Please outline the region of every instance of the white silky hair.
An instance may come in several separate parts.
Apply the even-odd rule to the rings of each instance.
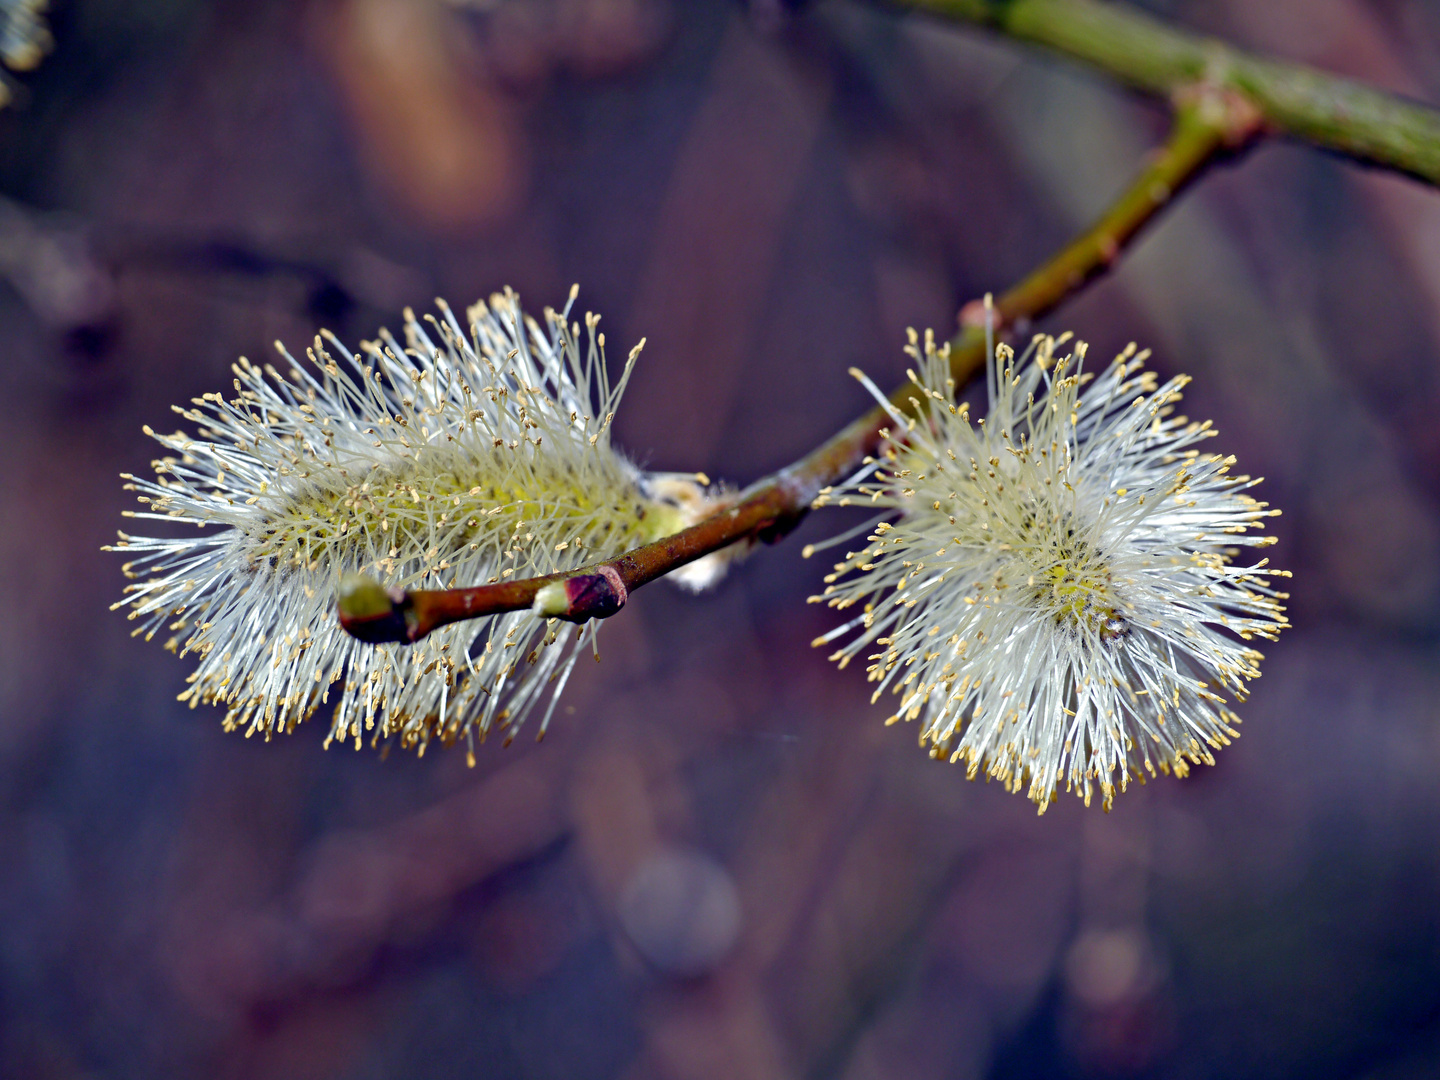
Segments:
[[[155,480],[126,478],[149,509],[130,516],[200,527],[200,535],[145,537],[122,534],[115,548],[132,554],[125,605],[147,639],[169,624],[171,650],[200,656],[184,700],[225,705],[225,727],[264,735],[291,730],[337,693],[329,740],[390,740],[423,750],[432,739],[473,742],[498,725],[512,737],[528,713],[548,698],[539,731],[543,735],[584,639],[594,646],[597,622],[582,627],[520,611],[445,626],[413,646],[365,644],[347,635],[336,622],[335,593],[342,576],[363,571],[399,589],[441,588],[550,574],[612,556],[685,526],[708,510],[703,487],[685,506],[662,492],[610,445],[611,423],[641,346],[631,352],[616,386],[607,377],[599,316],[586,314],[584,331],[569,319],[576,292],[561,312],[545,309],[543,330],[508,290],[468,309],[464,326],[445,303],[423,322],[406,310],[403,345],[386,331],[355,354],[326,333],[300,363],[280,346],[289,374],[241,360],[235,367],[234,398],[211,393],[179,412],[199,433],[151,434],[171,453],[155,463]]]
[[[862,612],[815,643],[850,638],[833,656],[843,667],[869,647],[868,679],[901,697],[891,721],[919,719],[921,745],[1026,792],[1043,813],[1062,785],[1089,802],[1097,789],[1106,808],[1130,780],[1165,771],[1182,775],[1238,734],[1230,700],[1242,700],[1262,656],[1248,642],[1273,636],[1287,624],[1268,562],[1234,566],[1239,552],[1275,542],[1251,532],[1275,512],[1246,493],[1259,481],[1228,473],[1233,460],[1194,449],[1216,432],[1175,413],[1186,377],[1159,385],[1132,344],[1096,378],[1084,371],[1085,345],[1058,359],[1055,351],[1069,339],[1038,336],[1020,359],[1002,344],[987,362],[988,416],[974,422],[956,396],[947,347],[912,334],[908,350],[920,369],[909,373],[921,419],[902,413],[872,387],[896,425],[870,476],[823,495],[821,502],[868,503],[893,520],[878,523],[864,546],[837,564],[819,601]]]

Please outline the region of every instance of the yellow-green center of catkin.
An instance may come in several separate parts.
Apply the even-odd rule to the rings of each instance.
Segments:
[[[397,567],[444,572],[455,562],[484,554],[508,559],[515,572],[532,565],[548,551],[563,566],[612,555],[680,529],[685,524],[679,508],[647,499],[619,462],[589,460],[581,470],[539,452],[524,459],[503,447],[484,455],[450,448],[429,448],[417,458],[369,470],[317,469],[289,494],[268,497],[268,511],[243,529],[249,541],[247,554],[254,565],[315,567],[349,555],[363,561],[374,551],[378,571],[392,574]]]
[[[1058,514],[1048,527],[1032,520],[1022,526],[1021,535],[1028,543],[1024,552],[1028,571],[1025,586],[1038,606],[1052,614],[1057,624],[1073,629],[1088,628],[1108,644],[1128,634],[1128,625],[1114,596],[1113,579],[1108,562],[1090,541],[1079,535],[1068,514]]]

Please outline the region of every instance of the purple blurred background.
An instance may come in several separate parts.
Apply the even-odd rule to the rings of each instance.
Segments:
[[[951,330],[960,304],[1012,282],[1101,210],[1164,131],[1165,113],[1076,68],[997,40],[848,0],[793,6],[761,0],[55,0],[55,49],[0,118],[0,597],[0,1077],[533,1078],[659,1080],[1096,1077],[1436,1077],[1440,1063],[1440,192],[1278,142],[1205,179],[1101,283],[1044,325],[1073,329],[1106,355],[1133,339],[1155,346],[1158,369],[1195,375],[1188,403],[1281,508],[1275,563],[1293,569],[1292,629],[1270,649],[1238,743],[1189,778],[1130,791],[1108,816],[1065,797],[1050,813],[926,758],[907,727],[884,728],[858,669],[837,674],[809,644],[827,613],[804,603],[826,566],[799,553],[841,520],[812,517],[788,543],[756,554],[710,597],[648,587],[605,629],[602,664],[584,663],[545,742],[425,756],[321,749],[321,721],[268,744],[221,733],[219,712],[177,704],[188,669],[106,609],[123,587],[118,557],[100,553],[132,503],[117,479],[157,454],[140,426],[174,427],[169,405],[228,386],[235,356],[268,357],[274,338],[302,348],[322,324],[352,343],[440,294],[459,305],[509,283],[537,310],[581,282],[581,305],[603,313],[615,356],[643,334],[649,342],[618,420],[620,444],[641,462],[745,483],[803,453],[864,407],[850,364],[886,385],[902,378],[906,326]],[[1440,11],[1421,0],[1161,0],[1146,7],[1229,39],[1440,102]]]

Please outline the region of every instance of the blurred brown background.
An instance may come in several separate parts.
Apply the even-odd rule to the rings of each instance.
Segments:
[[[1010,283],[1101,209],[1164,131],[1165,114],[1051,58],[853,0],[469,0],[55,0],[55,49],[0,118],[0,597],[0,1075],[9,1078],[519,1078],[663,1080],[1094,1077],[1436,1077],[1440,1063],[1440,192],[1278,143],[1203,181],[1102,283],[1045,325],[1072,328],[1108,354],[1133,339],[1155,346],[1159,369],[1196,376],[1189,403],[1283,509],[1275,561],[1294,570],[1293,629],[1271,648],[1239,742],[1192,778],[1130,791],[1107,817],[1066,798],[1048,814],[918,752],[913,727],[884,728],[857,669],[838,675],[808,643],[829,621],[805,600],[825,567],[798,554],[841,519],[812,519],[785,545],[758,553],[708,598],[648,587],[602,634],[603,663],[583,666],[545,743],[485,747],[474,771],[458,755],[321,751],[321,722],[267,745],[221,733],[219,713],[176,703],[187,669],[106,609],[123,585],[116,556],[100,554],[131,504],[118,479],[156,454],[139,427],[173,425],[169,405],[229,385],[232,359],[305,344],[321,324],[352,342],[439,294],[461,304],[509,282],[537,310],[578,282],[615,344],[650,339],[618,421],[620,445],[647,464],[748,482],[814,445],[865,405],[847,365],[894,383],[906,325],[950,330],[961,303]],[[1440,12],[1420,0],[1159,0],[1145,5],[1182,24],[1440,101]]]

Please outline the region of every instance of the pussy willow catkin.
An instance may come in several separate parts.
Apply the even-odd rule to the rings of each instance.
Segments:
[[[610,446],[611,422],[641,346],[632,351],[616,386],[607,377],[598,315],[570,323],[575,290],[563,312],[544,311],[544,328],[526,316],[509,290],[471,308],[462,323],[445,304],[422,322],[406,311],[403,344],[385,332],[354,354],[327,333],[300,362],[280,347],[287,373],[241,361],[234,368],[233,398],[211,393],[177,411],[196,431],[153,436],[170,453],[154,463],[154,480],[126,477],[147,508],[132,517],[190,527],[183,536],[122,535],[115,548],[129,554],[126,606],[146,638],[167,630],[169,649],[200,658],[182,699],[225,706],[225,727],[263,735],[292,730],[332,697],[331,740],[391,740],[420,749],[505,728],[509,739],[536,705],[547,702],[539,731],[544,733],[584,638],[593,640],[598,623],[576,626],[520,611],[446,626],[413,646],[363,644],[344,633],[336,621],[335,595],[342,576],[360,571],[400,588],[440,588],[551,574],[619,553],[685,527],[709,509],[705,490],[689,478],[641,472]],[[692,585],[708,573],[702,565],[688,571]]]
[[[1234,565],[1241,552],[1275,542],[1252,532],[1274,512],[1247,494],[1258,481],[1228,472],[1234,460],[1195,449],[1215,434],[1209,422],[1193,423],[1174,412],[1186,377],[1159,386],[1132,345],[1096,377],[1083,370],[1084,344],[1065,357],[1055,355],[1065,339],[1038,338],[1019,360],[1002,344],[987,367],[989,416],[973,421],[949,376],[948,349],[912,334],[909,349],[920,370],[910,374],[925,420],[903,416],[865,379],[866,384],[891,412],[894,428],[879,458],[851,482],[820,500],[880,507],[865,545],[837,565],[820,600],[857,615],[815,642],[847,641],[833,656],[842,666],[864,652],[877,699],[888,687],[901,699],[890,721],[919,719],[922,745],[1029,794],[1043,812],[1062,785],[1089,801],[1097,790],[1108,809],[1116,790],[1157,770],[1183,775],[1237,734],[1229,699],[1243,700],[1247,681],[1259,675],[1254,638],[1272,638],[1287,624],[1268,564]]]

